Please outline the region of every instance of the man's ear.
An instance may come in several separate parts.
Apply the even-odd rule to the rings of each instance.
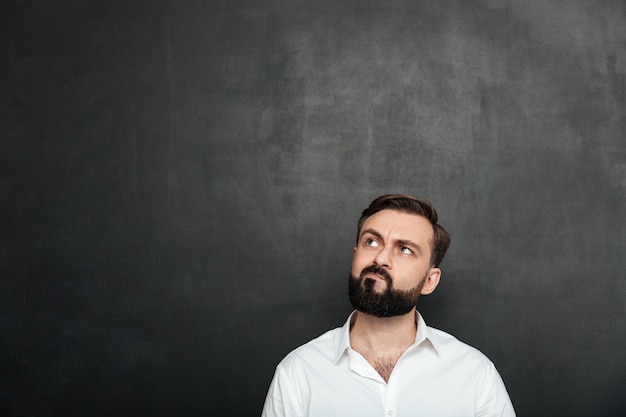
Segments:
[[[424,282],[424,284],[421,290],[421,295],[427,295],[432,293],[436,288],[439,283],[441,275],[441,271],[439,268],[433,267],[429,272]]]

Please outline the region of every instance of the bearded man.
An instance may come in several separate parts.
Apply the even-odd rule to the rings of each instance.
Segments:
[[[419,296],[432,293],[440,282],[441,272],[439,266],[450,244],[450,236],[439,223],[436,211],[428,201],[403,194],[378,196],[363,213],[358,223],[357,238],[349,281],[349,297],[355,310],[349,317],[343,327],[332,330],[296,349],[284,358],[277,367],[265,401],[261,417],[383,417],[425,416],[438,417],[515,417],[515,412],[504,384],[494,365],[485,355],[444,332],[427,326],[416,307]]]

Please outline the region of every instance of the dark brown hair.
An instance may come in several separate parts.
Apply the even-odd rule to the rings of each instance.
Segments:
[[[419,215],[426,218],[431,224],[433,228],[433,242],[431,242],[431,265],[437,267],[443,259],[450,244],[450,237],[443,227],[438,224],[438,216],[432,204],[428,201],[407,195],[401,194],[391,194],[378,197],[363,211],[358,223],[357,244],[360,236],[362,227],[364,223],[369,217],[378,212],[386,209]]]

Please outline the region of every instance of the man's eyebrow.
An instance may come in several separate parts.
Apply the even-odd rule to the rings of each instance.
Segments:
[[[420,245],[410,240],[402,239],[400,239],[396,241],[399,245],[411,247],[413,248],[421,254],[424,254]]]
[[[362,230],[361,237],[368,233],[373,235],[378,238],[382,240],[382,233],[381,235],[377,230],[369,228],[371,229]]]
[[[423,255],[423,252],[422,247],[418,244],[410,240],[406,239],[399,239],[395,242],[400,245],[409,247],[413,248],[418,252]],[[361,236],[362,237],[366,234],[370,234],[375,236],[376,237],[381,240],[383,240],[382,234],[375,230],[370,228],[362,231]]]

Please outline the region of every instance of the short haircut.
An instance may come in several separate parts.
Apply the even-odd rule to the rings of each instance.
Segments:
[[[445,255],[450,244],[450,236],[442,226],[438,224],[438,216],[434,208],[431,203],[425,200],[407,195],[401,194],[387,194],[379,197],[372,201],[368,208],[364,210],[358,222],[357,243],[360,237],[362,226],[369,217],[378,212],[386,209],[419,215],[429,220],[433,228],[433,240],[431,243],[431,255],[430,262],[432,266],[438,267]]]

